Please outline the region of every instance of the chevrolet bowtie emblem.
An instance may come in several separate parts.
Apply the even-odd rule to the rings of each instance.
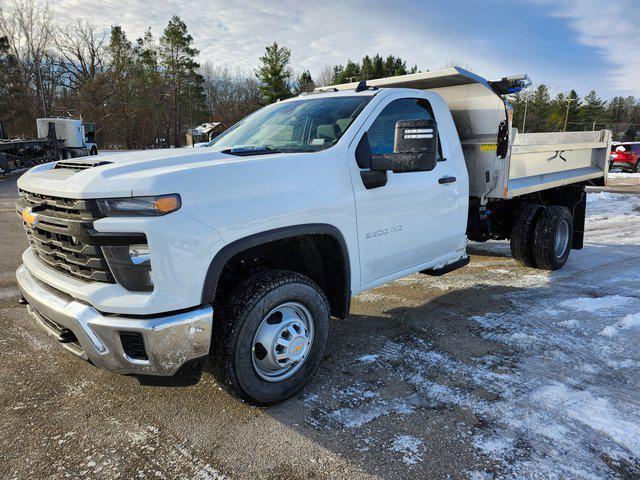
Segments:
[[[38,214],[32,212],[32,207],[28,207],[23,210],[22,214],[22,218],[26,225],[31,228],[35,227],[38,223]]]

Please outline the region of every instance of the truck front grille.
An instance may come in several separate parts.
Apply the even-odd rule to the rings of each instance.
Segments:
[[[61,198],[36,194],[20,190],[20,198],[16,205],[17,213],[21,216],[24,209],[30,206],[37,219],[33,225],[23,224],[34,253],[42,263],[57,271],[81,280],[116,283],[110,271],[105,258],[99,245],[91,241],[93,229],[93,221],[102,217],[92,201]]]

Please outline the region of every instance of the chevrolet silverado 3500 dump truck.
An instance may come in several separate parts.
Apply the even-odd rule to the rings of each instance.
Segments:
[[[240,397],[255,404],[272,404],[295,394],[315,374],[327,346],[330,317],[346,318],[351,296],[417,271],[438,275],[467,264],[466,240],[510,239],[514,258],[526,266],[550,270],[562,267],[572,249],[581,249],[585,217],[585,185],[605,184],[611,135],[608,131],[568,133],[520,134],[512,126],[512,111],[506,96],[527,84],[527,77],[510,77],[492,83],[462,69],[454,68],[328,88],[267,106],[238,123],[203,148],[147,151],[96,159],[93,165],[84,158],[76,169],[72,160],[36,166],[20,178],[17,208],[31,245],[25,252],[16,278],[32,319],[66,349],[109,371],[133,374],[169,375],[209,355],[219,383]]]

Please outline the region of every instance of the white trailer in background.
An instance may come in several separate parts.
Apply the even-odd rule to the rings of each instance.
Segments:
[[[4,174],[30,167],[40,164],[58,160],[65,160],[98,154],[98,149],[95,140],[95,125],[90,123],[83,124],[81,119],[61,118],[40,118],[36,120],[37,132],[37,138],[25,139],[8,139],[0,121],[0,174]]]
[[[37,126],[37,132],[39,139],[51,136],[51,125],[55,126],[55,132],[57,140],[64,140],[64,146],[62,150],[62,158],[74,158],[92,155],[97,155],[98,151],[95,141],[95,126],[92,124],[83,124],[81,119],[63,118],[40,118],[36,120]]]

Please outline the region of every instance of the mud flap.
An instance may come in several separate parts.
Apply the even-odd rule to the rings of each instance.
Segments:
[[[573,222],[573,228],[574,228],[571,248],[574,249],[579,250],[583,248],[586,210],[586,192],[582,191],[581,199],[574,205],[572,210]]]

